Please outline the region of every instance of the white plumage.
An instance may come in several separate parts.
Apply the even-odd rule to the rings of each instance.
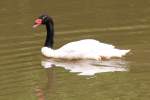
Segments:
[[[113,57],[119,57],[119,58],[127,54],[130,50],[121,50],[116,48],[112,45],[107,44],[99,42],[99,41],[92,39],[85,39],[83,40],[72,42],[69,43],[56,50],[52,49],[53,48],[43,47],[41,50],[42,54],[47,57],[57,58],[66,59],[93,59],[100,60],[104,58],[107,59],[109,59]]]

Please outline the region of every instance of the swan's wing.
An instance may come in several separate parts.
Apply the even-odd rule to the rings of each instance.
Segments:
[[[100,42],[96,40],[86,39],[87,40],[83,40],[72,42],[71,42],[63,46],[59,49],[57,49],[57,54],[63,58],[63,57],[68,58],[66,57],[71,58],[69,57],[74,58],[78,58],[82,57],[82,58],[86,57],[84,58],[90,57],[94,57],[96,56],[105,54],[106,51],[110,51],[109,50],[114,48],[114,46],[108,44],[102,43],[100,43]]]
[[[109,44],[102,43],[96,40],[90,39],[84,39],[86,40],[74,41],[76,42],[71,42],[61,47],[59,50],[64,51],[65,50],[66,51],[70,50],[68,51],[81,51],[79,52],[83,51],[85,52],[88,51],[93,51],[97,50],[110,49],[114,48],[114,46]]]

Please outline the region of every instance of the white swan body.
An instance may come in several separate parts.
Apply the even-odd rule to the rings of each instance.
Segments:
[[[92,39],[85,39],[83,40],[72,42],[69,43],[56,50],[52,49],[48,47],[43,47],[41,50],[42,54],[47,57],[57,58],[66,59],[92,59],[101,60],[102,56],[104,58],[110,59],[108,58],[117,57],[121,57],[128,53],[131,50],[123,50],[117,49],[112,45],[107,44],[99,42],[99,41]]]

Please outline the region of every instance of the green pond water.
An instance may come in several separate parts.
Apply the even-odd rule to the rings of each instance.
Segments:
[[[149,100],[150,98],[150,23],[150,0],[76,0],[11,0],[1,0],[0,3],[0,100]],[[130,53],[122,59],[111,59],[113,60],[99,62],[90,60],[82,61],[51,61],[43,59],[41,55],[40,49],[43,45],[45,38],[45,27],[41,26],[36,29],[31,28],[35,19],[42,14],[47,14],[53,17],[55,24],[55,48],[58,48],[69,42],[89,38],[96,39],[102,42],[112,44],[118,48],[127,49],[131,49]],[[52,63],[56,64],[56,67],[44,68],[46,66],[50,66]]]

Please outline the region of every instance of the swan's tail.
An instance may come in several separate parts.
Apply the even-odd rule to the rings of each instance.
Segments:
[[[129,50],[121,50],[120,53],[121,56],[123,56],[127,54],[127,53],[131,51]]]
[[[108,59],[111,58],[115,57],[120,58],[124,56],[129,52],[131,51],[129,50],[124,50],[116,49],[113,49],[103,52],[103,55],[101,56],[108,58]]]
[[[120,57],[124,56],[129,52],[131,51],[129,50],[121,50],[117,49],[114,51],[114,55],[111,56],[116,57]]]

